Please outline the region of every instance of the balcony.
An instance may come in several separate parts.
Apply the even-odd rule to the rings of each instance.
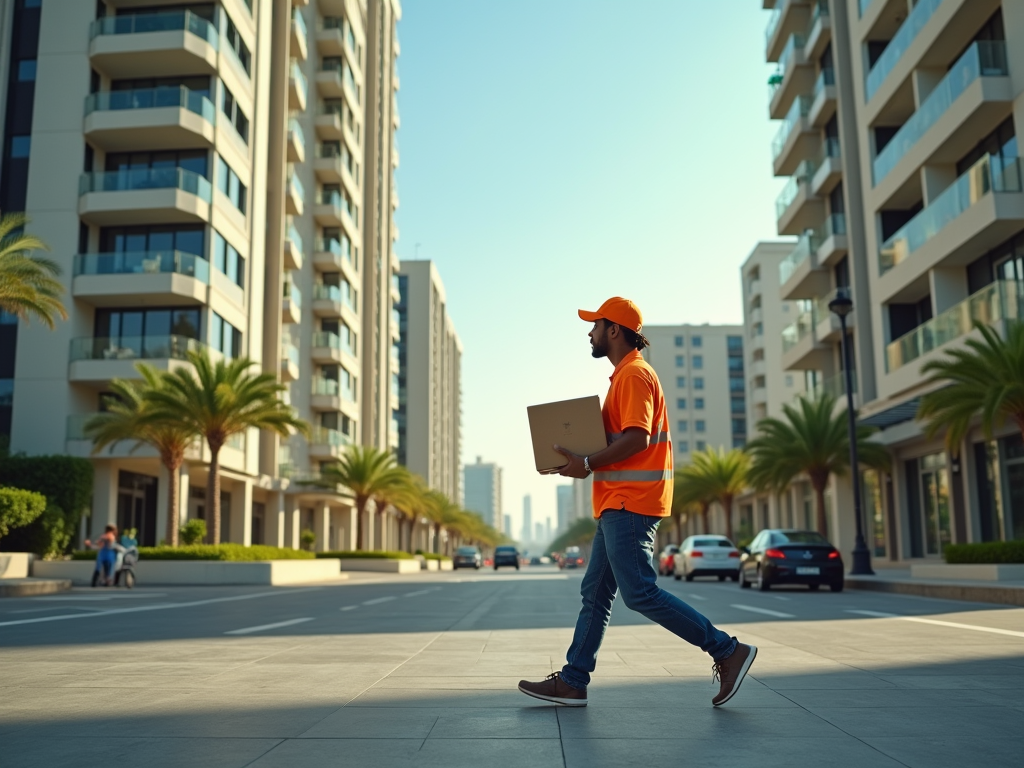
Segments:
[[[812,87],[814,75],[814,62],[805,55],[805,38],[800,34],[792,34],[789,39],[779,59],[777,70],[770,81],[772,91],[770,97],[769,112],[771,119],[784,119],[798,95],[808,92]]]
[[[1024,283],[1017,281],[997,281],[887,345],[886,352],[887,372],[892,372],[942,347],[971,333],[976,323],[994,326],[1006,321],[1024,319]]]
[[[848,239],[845,213],[836,213],[828,216],[823,224],[816,232],[818,243],[816,254],[818,264],[824,268],[833,268],[848,252]]]
[[[350,271],[355,269],[351,254],[351,248],[346,240],[344,245],[336,239],[322,239],[318,244],[317,249],[314,253],[313,260],[314,267],[321,271],[329,272]]]
[[[817,250],[821,243],[820,235],[813,230],[808,230],[801,235],[793,251],[779,266],[780,290],[780,298],[784,300],[809,299],[819,295],[830,286],[830,276],[828,270],[822,268],[817,259]]]
[[[321,55],[335,57],[345,55],[346,49],[343,33],[343,17],[325,16],[318,26],[316,38],[318,49]]]
[[[314,283],[313,292],[313,311],[316,316],[330,318],[340,318],[347,315],[346,320],[351,323],[355,317],[355,310],[349,294],[337,286],[320,283]]]
[[[355,394],[351,387],[345,387],[338,380],[322,377],[318,377],[313,380],[312,396],[310,405],[312,409],[318,411],[340,411],[353,418],[358,415],[355,405]]]
[[[290,33],[290,44],[289,53],[294,53],[299,60],[304,61],[308,58],[308,31],[302,14],[298,10],[293,10],[291,18]]]
[[[781,361],[783,370],[820,370],[830,363],[829,348],[818,343],[815,337],[817,318],[814,306],[808,302],[798,316],[796,322],[785,328],[782,333],[782,354]]]
[[[193,75],[207,75],[216,73],[219,35],[213,24],[190,11],[186,10],[115,16],[104,16],[92,22],[89,29],[89,53],[92,66],[114,79]]]
[[[138,306],[140,301],[148,305],[198,304],[207,302],[207,287],[210,281],[210,268],[207,260],[197,255],[176,251],[152,251],[148,252],[129,252],[78,254],[74,256],[72,294],[77,299],[84,299],[97,306]]]
[[[846,384],[844,371],[835,375],[827,377],[820,377],[813,385],[808,388],[808,393],[815,399],[820,398],[822,395],[827,394],[841,401],[845,406]],[[852,376],[852,392],[856,397],[857,391],[857,378],[855,370],[851,370]],[[855,407],[857,407],[857,402],[855,398]]]
[[[976,143],[992,125],[998,124],[1010,111],[1012,91],[1009,85],[1005,43],[998,41],[978,41],[971,45],[914,113],[873,160],[873,183],[877,188],[913,150],[917,149],[915,162],[900,173],[894,184],[889,184],[885,191],[889,192],[925,161],[953,163]]]
[[[297,111],[304,111],[307,103],[308,85],[307,79],[301,70],[297,61],[293,61],[290,68],[288,96],[289,102],[289,109]]]
[[[204,176],[183,168],[153,168],[149,169],[131,169],[109,172],[96,172],[81,174],[79,184],[79,214],[90,223],[101,225],[122,225],[150,223],[190,223],[208,221],[212,196],[212,185]]]
[[[811,103],[808,114],[809,121],[814,128],[823,128],[837,112],[837,95],[834,68],[822,69],[812,87]]]
[[[302,296],[300,291],[296,285],[288,279],[283,283],[282,322],[286,324],[298,324],[301,319],[301,312]]]
[[[810,16],[809,0],[777,0],[765,31],[766,60],[770,62],[777,61],[782,54],[785,44],[794,33],[801,32],[807,29]]]
[[[313,334],[312,339],[312,359],[318,364],[326,365],[335,364],[345,364],[347,368],[355,366],[355,353],[350,343],[343,340],[337,333],[320,331]]]
[[[799,235],[824,218],[824,201],[810,191],[812,165],[804,161],[784,187],[776,202],[777,229],[779,235]]]
[[[151,335],[143,336],[111,338],[95,337],[75,338],[71,339],[69,381],[85,383],[103,383],[115,378],[139,378],[134,366],[136,361],[144,361],[162,370],[171,370],[174,366],[174,361],[186,361],[188,351],[208,351],[208,347],[198,339],[177,335]]]
[[[798,165],[805,160],[815,155],[818,150],[819,132],[810,122],[808,116],[812,100],[806,96],[799,96],[793,103],[773,141],[772,148],[774,172],[776,176],[789,176],[794,174]]]
[[[304,188],[296,174],[293,170],[289,175],[287,179],[285,202],[285,209],[287,214],[295,216],[301,216],[304,209],[304,199],[305,195]]]
[[[298,348],[292,343],[286,342],[282,345],[281,356],[281,377],[283,382],[289,382],[298,380],[300,375],[300,354]]]
[[[305,142],[304,133],[300,125],[296,119],[293,118],[288,121],[287,142],[287,158],[288,162],[297,163],[302,163],[305,159]]]
[[[882,276],[903,264],[897,277],[903,285],[936,266],[962,266],[1019,231],[1024,224],[1024,199],[1022,182],[1021,161],[1015,158],[1006,162],[996,156],[985,156],[969,169],[904,226],[882,244],[879,254],[879,270]],[[912,261],[909,256],[918,253]]]
[[[338,184],[344,182],[348,186],[352,187],[351,174],[347,167],[351,160],[349,153],[343,146],[339,148],[332,144],[318,144],[316,151],[316,158],[314,164],[314,170],[318,178],[322,183],[331,184]]]
[[[289,223],[286,234],[283,251],[285,270],[297,270],[301,269],[303,261],[303,243],[302,239],[294,225]]]
[[[813,0],[810,18],[805,36],[805,54],[810,61],[818,61],[831,42],[832,38],[832,21],[830,15],[828,0]]]
[[[814,300],[815,338],[819,343],[830,343],[840,341],[842,334],[842,328],[839,319],[829,308],[829,303],[837,297],[838,289],[834,289]],[[848,315],[847,328],[855,328],[854,314]]]
[[[890,74],[914,40],[944,0],[919,0],[866,76],[865,85],[865,100],[869,102]],[[862,2],[862,13],[864,7]]]
[[[312,433],[309,439],[309,454],[312,459],[327,460],[340,458],[348,446],[352,444],[352,438],[347,434],[339,430],[316,426],[312,428]]]
[[[811,191],[814,196],[825,197],[841,182],[843,172],[841,150],[838,138],[828,137],[821,144],[821,150],[811,165]]]
[[[345,96],[342,75],[343,65],[339,62],[325,62],[316,73],[316,82],[318,90],[322,97],[329,98],[340,98]]]
[[[93,93],[86,97],[84,131],[92,144],[106,151],[118,151],[198,148],[214,146],[216,110],[209,98],[203,93],[179,86]]]
[[[348,200],[336,190],[322,190],[318,204],[314,206],[314,217],[319,225],[332,227],[345,226],[349,231],[349,236],[354,239],[357,235],[349,206]]]
[[[340,102],[334,101],[320,102],[315,123],[318,135],[323,139],[338,140],[343,139],[343,108]]]

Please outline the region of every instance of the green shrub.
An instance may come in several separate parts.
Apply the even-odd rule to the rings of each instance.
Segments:
[[[946,546],[944,553],[946,562],[950,564],[1024,564],[1024,541],[1018,541],[959,544],[951,544]]]
[[[47,507],[46,497],[36,492],[14,488],[0,487],[0,538],[6,537],[10,530],[23,527],[31,523],[45,511]]]
[[[311,551],[316,542],[316,533],[310,529],[303,529],[300,534],[300,545],[304,550]]]
[[[451,557],[446,555],[431,553],[418,553],[426,560],[433,560],[440,561],[451,560]]]
[[[344,551],[322,552],[316,553],[316,557],[320,558],[373,559],[412,559],[413,555],[403,551],[368,551],[358,550],[356,551]]]
[[[65,552],[73,539],[83,513],[91,508],[94,470],[90,460],[69,456],[0,456],[0,486],[11,486],[41,494],[46,497],[48,507],[32,522],[14,531],[0,542],[0,549],[7,551],[27,551],[46,556]]]
[[[207,529],[205,520],[199,519],[189,519],[179,530],[180,544],[187,546],[195,545],[200,543],[207,537]]]
[[[233,562],[250,562],[287,559],[313,559],[313,554],[305,551],[261,545],[246,546],[232,543],[226,543],[215,546],[203,544],[176,547],[139,547],[140,560],[228,561]],[[74,551],[71,558],[75,560],[91,560],[97,558],[94,550]]]

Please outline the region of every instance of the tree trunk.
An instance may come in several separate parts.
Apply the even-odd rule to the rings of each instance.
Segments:
[[[724,511],[726,530],[726,538],[733,542],[733,523],[732,519],[733,505],[733,496],[726,494],[721,498],[720,502]]]
[[[368,499],[356,497],[357,513],[357,525],[356,550],[364,549],[364,535],[365,531],[364,518]]]
[[[163,463],[170,476],[170,482],[168,490],[167,529],[165,539],[168,546],[177,547],[179,542],[179,529],[180,525],[179,514],[180,480],[178,473],[183,461],[174,457],[167,457]]]
[[[681,544],[682,540],[682,521],[681,517],[676,517],[674,521],[675,544]]]
[[[709,521],[708,516],[709,512],[710,504],[706,503],[701,503],[701,513],[703,532],[705,534],[710,534],[709,525]]]
[[[815,493],[816,501],[816,519],[818,531],[822,536],[827,538],[827,519],[825,507],[825,497],[824,493],[827,483],[811,482]]]
[[[219,545],[221,536],[221,513],[219,461],[219,451],[221,446],[210,443],[211,456],[206,491],[206,505],[208,512],[210,528],[208,538],[212,544]]]

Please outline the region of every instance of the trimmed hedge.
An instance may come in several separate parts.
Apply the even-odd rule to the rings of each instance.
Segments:
[[[944,551],[945,561],[950,564],[1024,564],[1024,540],[1003,542],[993,542],[947,545]]]
[[[62,455],[42,456],[28,456],[17,455],[0,457],[0,485],[14,487],[42,494],[47,498],[47,509],[31,523],[10,533],[0,541],[0,551],[29,551],[45,557],[63,553],[69,547],[77,529],[83,512],[91,507],[94,470],[91,462],[86,459]]]
[[[431,553],[419,553],[425,560],[450,561],[452,558],[446,555],[437,554]]]
[[[368,559],[412,559],[413,555],[403,551],[368,551],[359,550],[355,551],[339,551],[319,552],[314,555],[318,558]]]
[[[176,547],[139,547],[140,560],[224,561],[235,562],[249,562],[292,559],[313,559],[313,554],[305,551],[261,545],[255,545],[248,547],[239,544],[226,543],[214,546],[202,544]],[[80,550],[72,553],[72,560],[93,560],[97,556],[95,550]]]

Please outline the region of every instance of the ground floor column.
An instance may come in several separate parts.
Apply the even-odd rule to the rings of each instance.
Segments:
[[[230,530],[232,542],[241,544],[245,546],[251,546],[252,532],[252,514],[253,488],[250,480],[234,481],[230,499]]]
[[[314,509],[314,532],[316,536],[314,547],[316,551],[320,552],[327,551],[329,546],[330,524],[330,508],[326,502],[319,502]]]
[[[117,525],[118,471],[111,462],[105,461],[95,463],[94,481],[89,530],[89,537],[95,538],[102,534],[106,525]]]
[[[266,527],[265,536],[266,543],[271,546],[284,547],[286,538],[286,512],[285,493],[281,491],[268,495],[265,511],[265,523]]]

